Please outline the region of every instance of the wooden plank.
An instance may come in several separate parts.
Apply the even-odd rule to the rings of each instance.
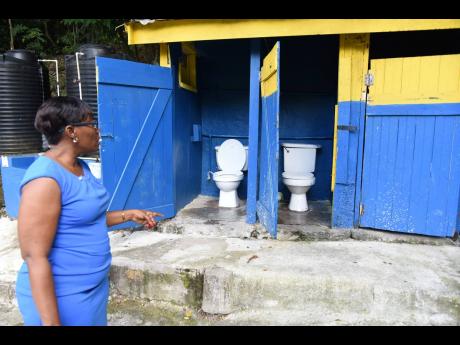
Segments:
[[[382,32],[389,32],[444,29],[451,29],[460,28],[460,20],[456,19],[248,19],[183,19],[179,20],[157,20],[146,25],[136,22],[131,22],[124,25],[128,35],[128,44],[140,44],[197,41],[248,38],[277,37],[330,34],[348,34]]]
[[[272,92],[273,86],[270,87],[270,93],[264,92],[266,96],[262,96],[261,137],[260,135],[260,172],[259,187],[257,207],[257,214],[261,223],[271,235],[275,239],[277,235],[278,203],[278,172],[279,150],[279,52],[279,41],[275,46],[275,51],[277,59],[277,67],[274,73],[265,74],[267,78],[261,80],[261,90],[264,90],[266,82],[276,80],[276,90]],[[263,62],[273,63],[272,59],[268,59]],[[261,69],[264,70],[264,65]]]
[[[397,225],[399,229],[403,223],[400,219],[395,217],[395,211],[398,207],[398,201],[400,196],[401,184],[401,171],[398,165],[398,161],[403,154],[399,142],[401,136],[400,132],[403,130],[400,119],[395,117],[389,121],[390,127],[389,131],[390,135],[387,147],[389,161],[386,168],[391,173],[387,175],[386,184],[386,198],[389,205],[389,215],[387,215],[386,224],[394,229]]]
[[[460,116],[460,97],[459,97],[458,101],[454,103],[426,104],[402,104],[380,105],[368,105],[366,111],[366,116],[370,117],[373,116],[417,116],[415,117],[424,116]]]
[[[428,204],[428,212],[426,216],[426,227],[428,234],[436,236],[447,236],[452,230],[448,231],[447,226],[449,222],[449,217],[447,212],[448,196],[451,192],[448,187],[455,187],[451,182],[454,176],[449,176],[451,165],[452,142],[453,140],[455,127],[453,119],[455,118],[436,116],[436,126],[434,132],[433,152],[430,164],[430,189]]]
[[[412,185],[410,196],[411,198],[409,212],[409,232],[422,234],[426,233],[426,217],[428,210],[430,164],[432,157],[432,148],[434,136],[435,117],[429,117],[425,118],[416,118],[416,125],[415,148],[413,162],[414,169]]]
[[[98,84],[127,85],[134,85],[138,87],[144,87],[168,89],[172,89],[172,85],[171,68],[162,67],[154,65],[102,57],[96,57],[96,64],[98,67]]]
[[[334,192],[334,189],[336,181],[336,170],[337,150],[337,135],[338,115],[338,105],[334,105],[334,125],[333,146],[333,151],[332,168],[331,187],[331,191]]]
[[[259,93],[259,81],[260,59],[260,40],[254,40],[251,42],[250,65],[250,78],[249,131],[248,156],[248,170],[247,193],[247,202],[246,207],[247,219],[247,223],[252,224],[256,223],[257,204],[257,184],[258,162],[258,151],[259,119],[259,104],[260,100]]]
[[[278,91],[278,62],[278,58],[279,44],[277,43],[263,60],[263,65],[261,71],[261,93],[262,97],[267,97],[274,93]]]
[[[388,228],[387,223],[391,214],[391,204],[389,204],[389,194],[392,191],[387,189],[390,187],[389,174],[391,170],[388,165],[391,164],[391,158],[388,151],[388,147],[393,133],[391,133],[391,122],[381,118],[381,125],[380,148],[378,158],[379,163],[378,164],[377,179],[372,183],[375,183],[377,188],[376,191],[375,219],[374,220],[376,225],[380,228]]]
[[[452,140],[449,146],[450,153],[449,162],[449,183],[447,187],[448,192],[447,197],[446,214],[447,212],[448,217],[446,225],[446,232],[445,236],[454,236],[455,231],[460,232],[460,150],[458,149],[460,146],[460,117],[449,118],[449,125],[453,130]],[[457,217],[454,215],[457,214]]]
[[[373,105],[404,104],[429,104],[458,103],[460,99],[460,54],[453,54],[449,55],[382,59],[375,59],[371,61],[371,72],[374,76],[374,84],[369,87],[369,91],[368,104]]]
[[[380,136],[380,117],[369,118],[366,124],[366,142],[364,148],[364,152],[362,176],[362,196],[360,201],[365,207],[365,213],[360,218],[360,225],[366,227],[374,227],[375,225],[373,222],[375,218],[375,199],[377,183],[369,183],[372,181],[376,181],[376,173],[378,169],[379,160],[377,156],[379,151],[376,147],[380,142],[379,138]],[[377,169],[373,168],[377,163]]]
[[[413,167],[413,154],[414,150],[415,124],[414,119],[409,119],[401,118],[399,122],[398,147],[399,153],[395,168],[398,173],[397,182],[395,186],[395,190],[393,202],[392,216],[396,223],[395,228],[405,232],[408,232],[408,223],[410,199],[410,192],[412,183]]]

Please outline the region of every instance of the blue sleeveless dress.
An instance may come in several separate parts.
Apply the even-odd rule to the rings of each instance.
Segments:
[[[80,177],[73,174],[55,161],[45,156],[41,156],[28,168],[20,185],[20,192],[25,184],[34,179],[42,177],[53,178],[59,185],[61,192],[61,212],[54,241],[48,257],[51,266],[54,282],[61,325],[107,325],[107,308],[109,289],[108,276],[112,258],[110,250],[110,244],[106,222],[106,212],[109,202],[109,195],[102,183],[93,176],[87,164],[83,160],[79,161],[83,168],[84,175]],[[19,308],[24,320],[24,325],[42,325],[40,317],[32,296],[27,263],[23,262],[17,276],[16,287],[16,295]]]

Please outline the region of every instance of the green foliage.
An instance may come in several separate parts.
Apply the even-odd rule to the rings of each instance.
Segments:
[[[36,27],[30,27],[20,24],[13,27],[13,36],[19,38],[21,43],[23,44],[26,49],[37,51],[42,51],[46,40],[44,35],[40,29]]]
[[[122,25],[129,19],[12,19],[12,32],[14,39],[14,45],[15,49],[28,49],[33,50],[43,58],[55,57],[59,55],[68,54],[73,54],[81,44],[90,43],[95,43],[109,45],[113,47],[117,52],[131,55],[132,49],[127,44],[127,37],[123,30]],[[10,49],[10,31],[8,19],[2,19],[0,23],[0,53]]]

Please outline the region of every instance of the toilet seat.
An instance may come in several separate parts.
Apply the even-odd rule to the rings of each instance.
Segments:
[[[285,172],[283,172],[282,175],[283,178],[297,180],[315,180],[315,178],[313,174],[311,173],[307,173],[300,175],[300,174]]]
[[[217,187],[219,188],[219,207],[237,207],[241,204],[237,194],[237,189],[241,181],[244,177],[242,170],[244,168],[246,161],[246,151],[243,145],[236,139],[228,139],[221,144],[218,151],[216,147],[216,156],[217,164],[220,170],[212,174]]]
[[[307,173],[303,175],[296,174],[283,172],[282,174],[283,182],[285,185],[290,186],[294,186],[305,187],[314,185],[316,180],[315,179],[314,175],[310,173]]]
[[[217,155],[217,162],[220,167],[222,171],[230,173],[241,172],[245,164],[246,160],[246,153],[243,145],[238,140],[232,139],[228,139],[221,144],[219,150],[216,155]]]
[[[213,174],[213,180],[219,182],[232,182],[241,181],[243,178],[243,173],[240,171],[232,172],[222,171],[218,171]]]

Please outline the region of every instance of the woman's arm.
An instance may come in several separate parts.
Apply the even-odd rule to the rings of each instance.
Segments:
[[[38,178],[26,184],[22,189],[22,194],[19,208],[18,221],[18,235],[21,253],[22,258],[26,261],[28,267],[33,299],[37,307],[43,325],[60,325],[60,321],[57,304],[51,267],[48,257],[54,238],[61,209],[61,194],[60,189],[56,181],[50,178]]]
[[[140,224],[145,225],[149,228],[153,228],[158,222],[153,218],[163,216],[163,214],[155,212],[142,210],[132,209],[134,210],[114,211],[110,211],[106,213],[106,222],[108,227],[116,225],[129,221],[133,221]]]

